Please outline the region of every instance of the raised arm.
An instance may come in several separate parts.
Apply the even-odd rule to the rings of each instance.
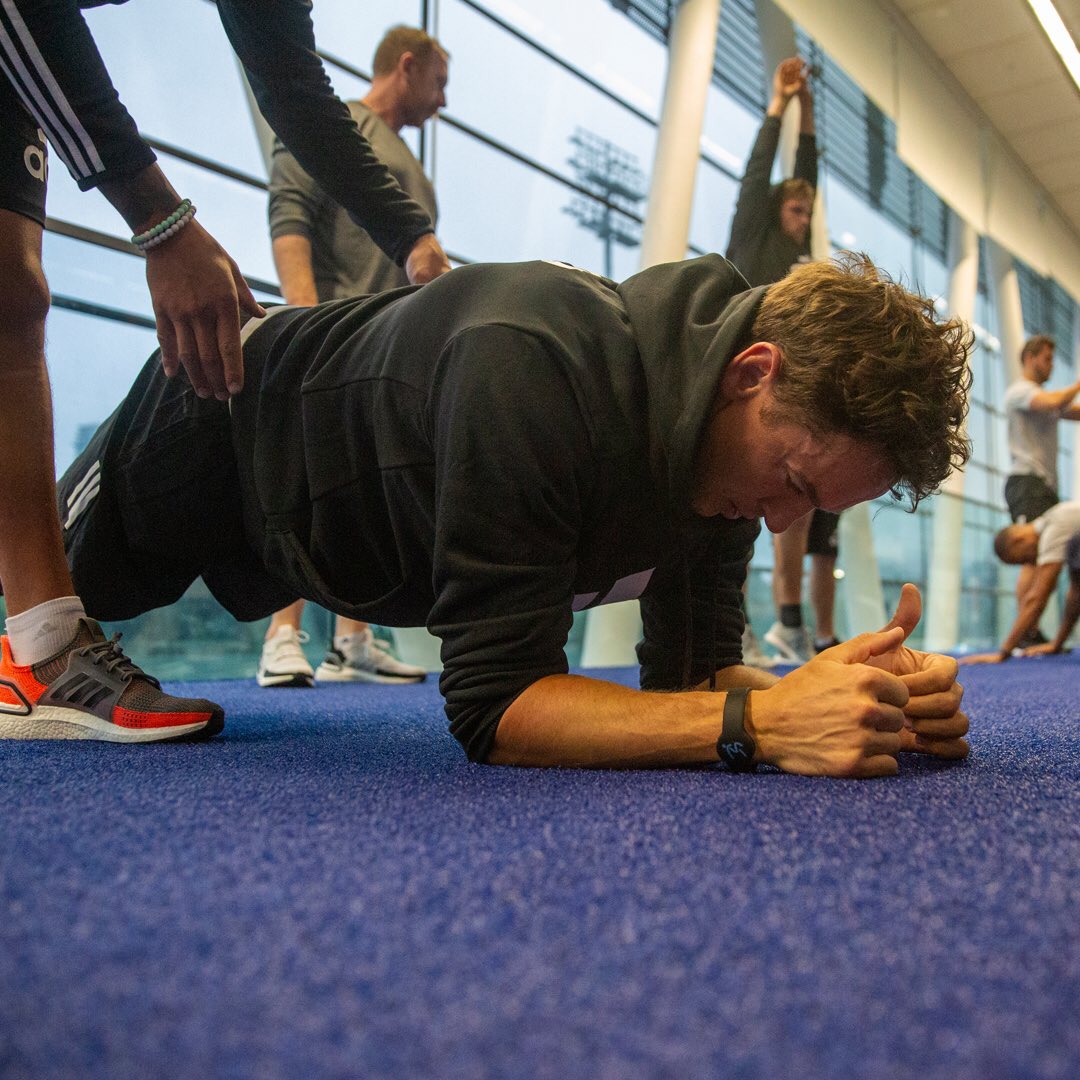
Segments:
[[[769,191],[771,171],[779,140],[780,123],[778,118],[766,116],[750,153],[740,186],[732,222],[726,257],[738,264],[744,251],[762,236],[770,223]]]
[[[814,189],[818,187],[818,155],[817,150],[813,95],[810,85],[808,68],[804,68],[802,86],[797,95],[800,106],[800,132],[793,173],[793,178],[806,180]]]
[[[435,238],[430,216],[403,190],[360,133],[346,106],[336,97],[316,50],[309,3],[304,0],[217,0],[219,13],[229,39],[242,63],[261,112],[295,157],[333,200],[343,207],[393,260],[404,267],[414,285],[425,282],[450,268],[445,254]]]
[[[801,100],[808,92],[807,84],[808,70],[807,65],[798,57],[792,57],[781,62],[774,72],[771,98],[766,113],[767,117],[781,118],[792,98],[799,96]]]
[[[800,135],[811,136],[816,135],[813,94],[810,84],[808,67],[804,67],[803,76],[803,84],[797,95],[800,105]]]
[[[747,247],[756,243],[770,225],[770,208],[769,199],[771,174],[780,135],[780,121],[793,96],[805,85],[802,60],[792,58],[781,63],[774,74],[773,93],[763,122],[749,156],[740,186],[732,222],[727,257],[738,264]]]

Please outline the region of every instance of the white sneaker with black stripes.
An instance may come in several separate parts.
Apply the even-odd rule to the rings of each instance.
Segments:
[[[375,638],[369,627],[361,632],[335,637],[333,645],[315,673],[317,681],[340,682],[363,682],[389,684],[417,683],[426,680],[426,669],[401,662],[389,653],[389,643]]]
[[[303,631],[298,631],[290,625],[282,625],[264,642],[256,675],[258,685],[267,688],[312,687],[314,683],[314,672],[302,648],[303,644],[309,640],[309,635]]]

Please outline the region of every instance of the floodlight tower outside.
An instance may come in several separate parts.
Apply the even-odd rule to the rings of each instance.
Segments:
[[[613,272],[613,249],[615,244],[631,247],[640,244],[641,229],[637,209],[646,196],[645,176],[636,156],[597,134],[580,127],[570,139],[576,150],[569,161],[578,182],[592,197],[578,193],[564,210],[576,219],[581,227],[596,234],[603,244],[604,261],[603,272],[609,278]]]

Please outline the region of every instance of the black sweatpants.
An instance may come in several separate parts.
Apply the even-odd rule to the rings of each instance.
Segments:
[[[296,592],[269,574],[244,535],[239,482],[227,403],[197,398],[184,375],[166,379],[155,352],[118,409],[106,420],[57,484],[65,547],[77,592],[91,617],[117,621],[175,602],[200,575],[212,593],[236,618],[247,621],[264,617],[296,600]]]

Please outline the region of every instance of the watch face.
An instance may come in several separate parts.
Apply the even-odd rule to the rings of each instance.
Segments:
[[[752,761],[752,754],[748,753],[744,743],[740,741],[723,743],[720,748],[726,762],[730,765],[734,766],[746,762]]]

